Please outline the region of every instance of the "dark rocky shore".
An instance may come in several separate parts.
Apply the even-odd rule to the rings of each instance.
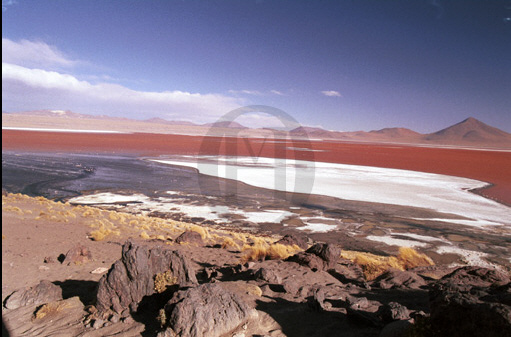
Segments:
[[[340,258],[341,248],[331,244],[316,243],[307,249],[284,260],[251,261],[244,264],[235,263],[238,252],[204,245],[193,235],[184,235],[180,244],[171,246],[152,241],[142,243],[127,241],[122,247],[122,254],[95,286],[93,291],[78,297],[72,295],[55,282],[42,281],[32,287],[17,290],[5,299],[3,305],[4,336],[138,336],[356,336],[511,336],[511,285],[509,276],[498,271],[477,267],[448,268],[439,266],[421,267],[404,271],[391,269],[372,281],[367,281],[360,266]],[[87,248],[79,247],[65,255],[68,263],[85,262],[87,258]],[[279,242],[288,245],[304,245],[305,241],[289,236]]]

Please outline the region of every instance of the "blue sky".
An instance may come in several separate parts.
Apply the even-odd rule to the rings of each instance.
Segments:
[[[2,109],[9,112],[40,109],[60,109],[83,113],[119,116],[141,119],[156,117],[200,123],[213,122],[232,109],[251,104],[269,105],[285,111],[301,124],[345,131],[378,129],[391,126],[407,127],[420,132],[433,132],[471,116],[507,131],[511,132],[511,1],[473,0],[348,0],[344,1],[254,0],[221,1],[61,0],[35,1],[3,1],[2,20]],[[239,122],[255,126],[272,125],[276,122],[259,114],[246,117]]]

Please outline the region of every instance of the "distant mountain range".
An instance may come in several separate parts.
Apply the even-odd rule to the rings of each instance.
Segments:
[[[511,134],[486,124],[472,117],[454,125],[433,133],[427,134],[422,134],[406,128],[385,128],[380,130],[348,132],[329,131],[319,128],[300,127],[293,130],[289,133],[296,136],[307,136],[313,138],[327,138],[343,140],[362,141],[416,143],[425,143],[461,145],[511,146]]]
[[[474,118],[470,117],[459,123],[433,133],[422,134],[406,128],[393,127],[379,130],[346,132],[331,131],[316,127],[301,126],[290,131],[289,135],[300,138],[330,139],[365,142],[384,142],[414,144],[453,145],[498,147],[511,148],[511,134],[486,124]],[[186,121],[171,121],[161,118],[152,118],[143,121],[117,117],[86,115],[63,110],[37,110],[24,112],[8,113],[1,113],[10,117],[21,116],[38,116],[46,118],[68,119],[97,120],[106,120],[145,123],[162,126],[166,125],[175,126],[202,128],[236,129],[253,130],[236,122],[223,121],[214,123],[196,124]],[[265,128],[257,130],[270,130],[277,134],[286,134],[285,132]]]

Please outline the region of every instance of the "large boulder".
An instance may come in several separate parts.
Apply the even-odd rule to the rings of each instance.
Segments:
[[[68,265],[79,265],[84,264],[90,261],[92,261],[92,255],[89,249],[86,247],[82,245],[78,244],[69,250],[65,255],[64,259],[62,263],[64,263]]]
[[[430,292],[431,324],[432,330],[439,335],[458,336],[470,337],[475,336],[495,337],[500,336],[511,336],[511,284],[508,276],[501,272],[479,267],[463,267],[445,276],[431,287]]]
[[[203,246],[204,242],[201,235],[197,232],[193,231],[186,231],[179,235],[176,239],[176,243],[182,244],[185,243],[195,244],[199,246]]]
[[[132,312],[136,311],[141,300],[146,296],[153,295],[161,285],[155,285],[155,279],[159,275],[164,275],[163,279],[172,280],[172,283],[182,286],[188,286],[197,284],[195,272],[189,260],[179,252],[160,247],[150,248],[146,246],[140,246],[128,241],[122,247],[122,258],[114,263],[106,275],[100,279],[98,289],[96,306],[101,313],[111,310],[119,314],[129,308]]]
[[[307,243],[307,239],[303,237],[294,235],[292,234],[287,234],[282,238],[278,241],[275,243],[280,244],[292,246],[295,245],[301,248],[302,249],[307,249],[308,245]]]
[[[37,305],[55,301],[62,300],[62,289],[58,286],[46,280],[42,280],[40,283],[35,286],[21,289],[15,291],[5,299],[4,304],[5,309],[17,309],[17,308],[29,305]]]
[[[301,265],[307,266],[315,271],[326,270],[330,270],[335,268],[340,257],[341,249],[333,244],[317,243],[305,251],[294,255],[288,258],[287,261],[297,262]]]
[[[257,317],[257,311],[252,308],[237,295],[227,290],[218,283],[212,283],[176,292],[173,297],[165,306],[165,313],[167,329],[163,335],[189,337],[194,337],[198,336],[209,337],[220,336],[231,332],[251,319]]]

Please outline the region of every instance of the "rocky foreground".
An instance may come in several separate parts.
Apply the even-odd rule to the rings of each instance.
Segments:
[[[363,259],[349,259],[339,246],[309,241],[305,238],[287,236],[264,246],[261,238],[251,237],[243,250],[239,244],[240,235],[224,236],[222,240],[211,240],[197,231],[185,228],[173,237],[117,236],[113,235],[110,241],[77,234],[82,239],[64,254],[55,256],[48,249],[33,258],[48,268],[48,273],[39,267],[38,274],[30,274],[28,263],[26,276],[12,265],[21,286],[28,277],[33,283],[2,295],[3,336],[324,336],[511,336],[511,281],[508,273],[473,266],[455,267],[436,266],[426,263],[419,267],[413,261],[421,258],[420,254],[403,254],[400,265],[363,264]],[[7,225],[15,219],[8,214],[19,210],[5,208],[3,241],[8,244],[16,232]],[[26,226],[36,223],[32,229],[49,231],[51,223],[59,218],[33,221],[25,211]],[[98,276],[87,280],[80,272],[97,266],[98,260],[108,261],[109,267],[99,267],[86,274]],[[9,250],[3,250],[3,259],[9,259],[18,246],[10,246]],[[118,247],[110,251],[112,256],[96,256],[100,252],[107,252],[101,245]],[[2,290],[11,289],[13,281],[3,281]],[[113,220],[113,213],[96,213],[97,217],[108,215]],[[3,269],[3,276],[14,277]],[[60,232],[67,227],[61,224]],[[61,206],[51,205],[54,210]],[[14,263],[22,263],[13,258]]]

